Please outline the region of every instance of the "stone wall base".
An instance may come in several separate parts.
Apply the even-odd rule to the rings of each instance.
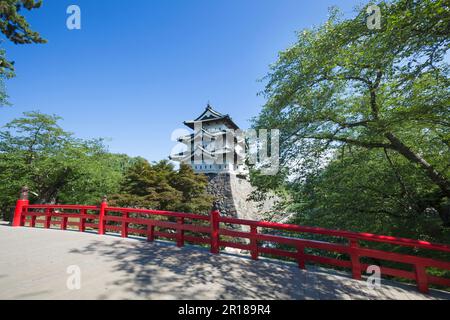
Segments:
[[[217,174],[208,174],[209,184],[207,189],[209,193],[215,197],[215,200],[222,215],[235,218],[255,220],[261,220],[266,212],[272,212],[272,209],[276,202],[276,198],[273,197],[261,203],[253,201],[248,199],[254,189],[246,178],[232,173],[219,173]]]

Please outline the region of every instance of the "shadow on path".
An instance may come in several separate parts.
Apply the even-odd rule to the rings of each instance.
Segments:
[[[128,241],[121,239],[114,239],[114,241],[106,243],[100,240],[92,242],[84,248],[71,250],[70,254],[96,255],[112,264],[114,271],[121,273],[120,278],[108,284],[115,286],[119,286],[124,290],[140,298],[207,299],[293,299],[302,297],[302,272],[293,265],[266,261],[255,261],[227,254],[213,255],[203,248],[194,248],[187,246],[179,249],[170,243],[161,242],[147,243],[143,241]],[[109,298],[106,292],[98,298],[105,299]]]

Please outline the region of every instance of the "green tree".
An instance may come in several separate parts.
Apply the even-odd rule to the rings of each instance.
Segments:
[[[376,150],[400,155],[431,182],[430,188],[437,194],[433,205],[443,212],[445,203],[450,196],[449,165],[450,161],[449,142],[450,132],[449,111],[450,93],[449,65],[445,58],[450,47],[450,2],[446,0],[398,0],[390,3],[378,2],[382,15],[382,28],[371,30],[366,25],[367,15],[365,9],[360,11],[354,19],[341,20],[337,11],[333,11],[330,19],[323,26],[298,33],[297,43],[279,55],[279,59],[268,76],[268,84],[264,92],[268,100],[261,113],[254,121],[255,128],[281,128],[281,153],[284,166],[294,168],[287,174],[303,180],[314,173],[320,173],[338,149],[345,145],[367,151]],[[448,210],[442,216],[448,222]]]
[[[295,183],[291,185],[291,194],[294,198],[287,208],[289,212],[298,212],[292,222],[309,225],[318,225],[328,228],[368,232],[414,238],[446,243],[450,240],[447,228],[442,228],[442,221],[438,212],[429,206],[435,202],[435,196],[432,182],[400,155],[391,151],[367,150],[345,146],[342,151],[318,174],[309,176],[303,183]]]
[[[0,132],[0,207],[4,210],[9,206],[13,205],[22,186],[27,185],[32,192],[30,201],[37,203],[70,203],[91,204],[99,201],[103,195],[118,192],[123,173],[132,161],[128,156],[109,154],[100,139],[88,140],[77,139],[70,133],[65,131],[58,125],[59,117],[35,112],[24,113],[24,117],[16,119],[7,124]]]
[[[39,34],[31,29],[29,24],[21,13],[24,9],[29,11],[34,9],[38,9],[42,5],[42,1],[30,0],[0,0],[0,30],[5,37],[7,39],[16,44],[46,43],[46,40],[42,38]],[[7,59],[5,50],[0,48],[0,106],[9,105],[4,84],[5,78],[10,78],[14,76],[14,62]]]
[[[5,76],[0,74],[0,106],[5,106],[9,105],[7,91],[6,93],[5,82]]]
[[[121,187],[120,193],[115,195],[111,199],[111,204],[126,207],[135,207],[175,211],[196,212],[208,212],[212,205],[212,197],[206,193],[206,189],[208,181],[206,176],[195,174],[191,167],[182,164],[178,170],[175,170],[173,165],[166,160],[151,164],[145,159],[139,158],[134,164],[129,167],[125,174]]]
[[[21,11],[25,9],[29,11],[31,10],[40,8],[42,4],[42,0],[0,0],[0,30],[6,38],[16,44],[45,43],[47,42],[36,32],[31,30],[30,26],[23,15],[21,15]],[[0,75],[5,75],[9,77],[14,76],[14,63],[6,59],[4,50],[0,50]]]
[[[200,174],[195,174],[191,166],[184,164],[180,164],[179,170],[171,175],[169,182],[174,188],[181,192],[182,198],[178,208],[180,211],[193,212],[199,211],[200,212],[207,212],[211,209],[213,200],[212,196],[208,195],[206,191],[206,188],[208,184],[208,179],[206,175]]]

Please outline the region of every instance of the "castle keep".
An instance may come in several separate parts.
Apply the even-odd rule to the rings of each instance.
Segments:
[[[189,164],[196,173],[202,173],[207,175],[209,179],[208,192],[213,195],[222,214],[235,217],[260,220],[263,211],[269,211],[273,202],[261,204],[253,202],[248,199],[254,189],[247,179],[248,170],[245,165],[245,138],[243,133],[228,114],[223,114],[215,110],[208,104],[203,113],[194,120],[184,121],[185,125],[195,132],[181,137],[177,140],[186,145],[186,151],[171,155],[169,159],[182,163]]]
[[[216,111],[208,104],[206,108],[202,114],[194,120],[184,122],[185,125],[194,131],[192,134],[178,138],[178,141],[186,145],[186,151],[181,153],[170,156],[170,159],[176,161],[191,165],[194,172],[198,173],[213,174],[224,173],[245,174],[245,169],[243,155],[245,151],[245,141],[244,136],[237,125],[233,121],[229,115],[224,115]]]

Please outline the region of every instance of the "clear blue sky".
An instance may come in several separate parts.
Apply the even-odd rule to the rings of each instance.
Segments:
[[[48,44],[16,46],[3,42],[9,58],[15,61],[17,77],[5,84],[13,106],[0,109],[0,127],[25,111],[38,110],[63,117],[62,126],[80,138],[109,137],[110,151],[144,157],[152,161],[166,158],[175,144],[170,138],[174,129],[183,128],[182,121],[192,119],[202,112],[208,100],[219,111],[230,114],[241,128],[248,128],[250,118],[258,114],[264,102],[263,97],[256,95],[265,87],[259,80],[267,74],[270,64],[275,62],[278,52],[295,43],[295,32],[325,22],[329,7],[337,4],[346,14],[351,14],[353,7],[362,2],[355,0],[141,0],[136,1],[116,0],[44,0],[43,7],[27,15],[32,27],[48,40]],[[66,9],[71,4],[78,4],[82,11],[82,29],[69,31],[66,27]]]

